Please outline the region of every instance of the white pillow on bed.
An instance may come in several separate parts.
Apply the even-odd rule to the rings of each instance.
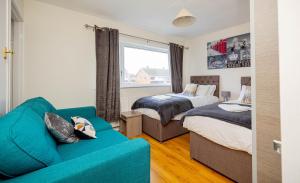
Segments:
[[[216,85],[198,85],[196,93],[196,96],[213,96],[216,89]]]
[[[216,85],[208,85],[210,86],[207,94],[209,96],[213,96],[215,92],[216,88]]]
[[[238,101],[244,104],[251,104],[251,86],[242,85],[242,87]]]
[[[207,96],[210,88],[210,85],[198,85],[196,93],[196,96]]]
[[[187,84],[182,94],[188,96],[195,96],[195,95],[197,88],[197,84],[193,84],[189,83],[190,84]]]

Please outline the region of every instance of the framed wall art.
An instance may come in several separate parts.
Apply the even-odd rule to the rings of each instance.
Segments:
[[[251,65],[251,46],[250,33],[240,35],[228,38],[210,42],[207,43],[207,53],[208,57],[207,59],[208,69],[222,69],[229,68],[250,67]]]

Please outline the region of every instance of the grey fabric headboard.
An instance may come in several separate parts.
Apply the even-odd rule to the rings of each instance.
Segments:
[[[251,86],[251,77],[241,77],[241,85]]]
[[[212,75],[210,76],[191,76],[191,83],[193,83],[201,85],[216,85],[216,89],[214,95],[214,96],[219,97],[220,80],[220,77],[216,75]]]

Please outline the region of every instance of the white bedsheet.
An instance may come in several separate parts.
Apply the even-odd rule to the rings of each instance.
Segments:
[[[251,107],[238,105],[239,104],[229,104],[231,105],[225,104],[219,104],[218,107],[226,111],[231,112],[243,112],[251,110]]]
[[[168,94],[166,95],[181,97],[189,99],[192,103],[194,107],[198,107],[211,104],[218,102],[218,97],[212,96],[187,96],[180,94]],[[135,109],[135,111],[138,111],[145,115],[154,119],[160,120],[160,116],[157,111],[153,110],[154,109],[144,108],[138,108],[140,109]],[[172,119],[175,120],[180,120],[184,113],[182,113],[177,115]]]
[[[185,118],[183,125],[186,128],[190,131],[194,132],[216,143],[231,149],[244,151],[252,155],[252,130],[247,128],[232,124],[216,119],[207,117],[199,116],[189,116]]]

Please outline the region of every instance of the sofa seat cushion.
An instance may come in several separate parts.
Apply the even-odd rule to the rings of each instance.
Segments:
[[[95,118],[90,118],[88,119],[92,124],[97,133],[96,134],[97,137],[98,133],[98,132],[105,131],[103,130],[108,130],[112,129],[112,126],[107,122],[103,119],[98,117],[93,117]]]
[[[97,134],[97,138],[95,139],[81,140],[79,142],[72,144],[64,144],[58,145],[58,151],[60,155],[64,161],[67,160],[73,159],[86,154],[103,149],[104,148],[112,146],[129,140],[124,136],[118,132],[114,130],[106,130],[98,133]]]
[[[1,149],[0,154],[0,174],[4,175],[7,177],[14,177],[26,173],[48,166],[52,165],[61,161],[60,155],[58,153],[56,148],[56,144],[54,140],[48,132],[47,128],[42,118],[29,107],[27,106],[20,106],[0,119],[0,145]]]

